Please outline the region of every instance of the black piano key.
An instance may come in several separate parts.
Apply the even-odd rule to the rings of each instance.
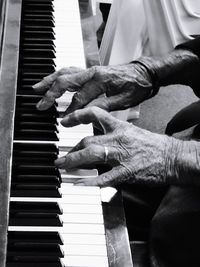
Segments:
[[[35,184],[31,184],[19,183],[13,183],[12,185],[11,183],[11,188],[15,190],[39,190],[37,191],[42,190],[48,190],[52,191],[50,190],[57,192],[57,191],[59,188],[58,186],[52,185]]]
[[[55,21],[54,22],[54,18],[53,14],[32,14],[28,13],[23,15],[22,23],[27,19],[31,20],[40,19],[45,19],[50,21],[54,23]]]
[[[48,31],[53,33],[54,34],[55,34],[54,29],[53,27],[44,25],[39,25],[41,24],[35,25],[31,25],[23,23],[22,26],[22,30],[25,31],[39,31],[37,30],[42,31],[46,31],[44,32]],[[23,49],[22,50],[23,52]]]
[[[33,113],[28,114],[27,112],[27,114],[19,113],[19,114],[17,113],[15,117],[16,121],[18,120],[29,121],[42,122],[44,121],[57,124],[57,120],[56,116],[51,116],[51,113],[50,116],[47,114],[37,113],[33,114]]]
[[[58,117],[58,112],[57,112],[55,107],[54,106],[52,107],[47,111],[47,110],[43,112],[42,112],[38,110],[37,111],[36,104],[34,103],[25,103],[22,105],[17,105],[16,115],[17,114],[28,114],[32,113],[46,115],[50,115],[50,114],[55,117]]]
[[[60,187],[61,182],[61,178],[55,175],[34,175],[30,174],[32,175],[20,175],[12,176],[12,181],[15,182],[32,183],[40,184],[40,183],[45,185],[48,184],[54,185]]]
[[[42,58],[43,57],[23,57],[22,62],[22,64],[28,64],[26,63],[35,64],[46,64],[50,65],[55,66],[54,60],[50,58],[46,57]]]
[[[30,36],[23,36],[22,41],[22,43],[29,44],[43,44],[54,45],[54,41],[50,38],[45,38],[33,37],[30,33]],[[52,34],[51,32],[50,34]]]
[[[52,165],[54,162],[54,161],[57,157],[46,158],[44,157],[36,157],[34,158],[28,155],[27,157],[26,155],[23,157],[24,156],[20,157],[15,157],[14,160],[15,164],[19,164],[23,162],[25,165],[25,163],[28,164],[32,164],[37,165],[42,164],[52,166]]]
[[[20,79],[19,83],[20,81],[20,84],[33,85],[36,83],[37,83],[42,80],[38,77],[37,78],[27,77],[28,78],[24,78]]]
[[[21,257],[19,256],[27,257],[28,260],[28,257],[43,257],[48,259],[47,257],[55,259],[55,257],[64,257],[64,253],[61,248],[60,245],[56,244],[33,244],[35,243],[30,244],[27,242],[28,243],[24,243],[20,244],[20,243],[14,245],[8,246],[8,250],[7,254],[9,258],[9,256]]]
[[[53,141],[57,141],[59,140],[55,132],[56,131],[46,130],[28,129],[19,129],[21,130],[16,130],[14,133],[14,139],[17,140],[42,140]]]
[[[27,69],[29,70],[23,69],[23,72],[22,70],[18,71],[21,72],[21,78],[36,78],[41,80],[42,79],[46,76],[47,76],[52,73],[46,72],[35,72],[35,70]],[[49,45],[43,44],[45,45],[40,45],[42,47],[51,47],[51,45]],[[54,48],[49,48],[52,49]],[[39,48],[39,44],[38,46]]]
[[[50,151],[49,153],[44,151],[16,151],[13,153],[15,162],[18,162],[18,164],[21,160],[21,164],[23,162],[29,162],[29,164],[31,163],[30,160],[32,158],[34,163],[38,162],[37,166],[38,165],[41,164],[41,161],[43,165],[48,165],[47,163],[49,162],[50,163],[49,165],[52,166],[52,162],[56,159],[57,159],[57,153],[53,152]],[[43,163],[45,162],[45,164]]]
[[[37,4],[44,3],[49,3],[53,4],[54,0],[23,0],[23,3],[39,3]]]
[[[59,177],[60,177],[60,173],[58,169],[52,166],[46,166],[44,167],[40,165],[21,165],[13,163],[12,170],[12,177],[14,177],[18,175],[46,175],[44,176],[53,175]]]
[[[58,203],[54,202],[23,202],[11,201],[10,204],[10,214],[22,211],[27,212],[32,212],[44,213],[49,213],[62,214],[63,213],[62,209]]]
[[[36,39],[37,37],[37,39],[46,40],[51,40],[51,41],[55,39],[54,33],[52,31],[48,31],[32,30],[33,31],[28,30],[24,30],[23,33],[23,39],[28,38]]]
[[[16,122],[15,125],[15,131],[19,131],[23,130],[22,131],[27,129],[36,130],[43,130],[41,131],[45,130],[53,132],[58,132],[56,125],[50,124],[52,123],[38,122],[39,123],[31,122],[26,122],[20,121],[22,122]]]
[[[14,231],[9,231],[8,234],[8,243],[22,242],[41,243],[54,243],[62,245],[64,244],[64,242],[61,236],[58,232],[32,232]]]
[[[35,57],[39,58],[42,57],[55,58],[55,51],[50,49],[44,49],[40,48],[42,49],[30,48],[25,48],[27,49],[23,49],[23,57],[27,57],[27,56],[31,57]]]
[[[45,13],[47,12],[45,11],[51,11],[53,12],[54,10],[53,5],[48,3],[29,3],[27,2],[23,4],[24,12],[26,12],[26,10],[35,11],[39,11]]]
[[[23,184],[12,185],[11,183],[11,196],[14,197],[38,197],[57,198],[61,198],[62,195],[61,194],[59,190],[59,187],[54,185],[50,185],[30,184],[31,185]]]
[[[42,18],[38,18],[32,19],[34,18],[30,19],[26,18],[27,19],[23,19],[22,24],[23,25],[32,25],[30,26],[38,25],[52,27],[52,28],[55,27],[54,22],[53,20],[50,20]],[[23,46],[22,47],[23,49]]]
[[[61,194],[57,191],[53,190],[22,190],[16,189],[18,190],[11,190],[11,197],[39,197],[43,198],[41,197],[52,198],[61,198]]]
[[[52,64],[44,63],[36,63],[38,64],[34,63],[36,64],[31,63],[27,64],[28,63],[23,63],[22,66],[24,68],[30,68],[30,69],[43,72],[44,70],[49,72],[50,73],[54,72],[55,71],[55,67],[54,63],[52,66]],[[33,91],[36,96],[38,94],[34,91]]]
[[[9,225],[12,226],[42,226],[59,227],[63,225],[63,223],[58,214],[52,213],[35,213],[31,211],[32,212],[18,212],[10,213],[9,220]]]
[[[53,12],[54,11],[48,10],[40,10],[36,9],[34,10],[30,10],[32,9],[27,7],[22,11],[25,12],[27,14],[32,14],[30,15],[35,14],[39,15],[37,14],[42,15],[49,15],[54,17]]]
[[[54,175],[59,175],[59,171],[56,167],[52,165],[53,166],[45,165],[39,165],[23,164],[24,163],[15,165],[15,162],[13,165],[13,169],[18,171],[18,173],[23,174],[37,174]]]
[[[46,153],[54,153],[58,154],[60,152],[55,144],[51,144],[41,143],[42,144],[36,143],[14,143],[13,145],[14,153],[15,151],[19,154],[26,152],[29,153],[36,153],[38,152],[42,154],[43,152]]]
[[[23,3],[39,3],[37,4],[45,3],[43,4],[47,3],[50,3],[52,5],[54,1],[55,0],[23,0]]]
[[[44,262],[39,259],[38,258],[38,262],[31,261],[31,260],[30,258],[28,262],[27,261],[23,262],[19,261],[15,262],[17,261],[12,262],[8,261],[6,264],[6,267],[37,267],[35,266],[40,267],[65,267],[64,265],[59,259],[55,262],[56,261],[50,262]]]
[[[22,115],[25,114],[35,114],[49,116],[58,117],[58,113],[55,107],[54,106],[48,110],[47,110],[43,112],[39,111],[36,107],[36,104],[32,103],[27,103],[26,105],[26,103],[23,105],[17,105],[16,114]],[[45,121],[44,121],[45,123],[47,122]]]

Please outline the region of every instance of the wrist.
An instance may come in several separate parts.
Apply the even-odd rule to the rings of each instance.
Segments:
[[[194,53],[189,50],[183,49],[176,49],[169,54],[165,56],[160,58],[150,57],[143,57],[139,58],[137,62],[143,64],[147,69],[150,74],[155,93],[156,93],[161,86],[165,86],[173,84],[179,84],[190,85],[190,77],[188,77],[188,70],[194,68],[198,65],[199,68],[199,59]]]
[[[172,137],[169,137],[170,140],[168,149],[167,149],[165,162],[166,170],[166,178],[169,184],[188,185],[200,185],[200,143],[199,143],[195,141],[184,141],[176,139]]]

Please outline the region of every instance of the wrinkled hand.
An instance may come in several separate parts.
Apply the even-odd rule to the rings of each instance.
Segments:
[[[95,178],[83,179],[79,180],[78,184],[85,185],[111,186],[126,182],[131,183],[143,183],[153,185],[167,184],[168,182],[166,178],[168,168],[171,168],[169,157],[173,148],[174,138],[163,135],[155,134],[137,127],[129,123],[118,120],[102,109],[95,107],[90,107],[82,110],[78,110],[68,115],[62,120],[62,124],[67,127],[71,127],[82,123],[87,124],[91,122],[100,124],[104,130],[105,135],[86,137],[79,143],[64,157],[58,159],[54,162],[58,167],[68,170],[93,165],[104,162],[105,154],[104,146],[107,146],[108,152],[107,163],[113,167],[111,170]]]
[[[150,77],[145,67],[137,63],[130,63],[130,64],[114,66],[97,66],[84,70],[74,67],[64,68],[46,77],[40,82],[34,85],[33,87],[37,92],[44,93],[43,99],[36,105],[39,110],[45,110],[52,106],[55,100],[61,96],[66,91],[71,91],[76,92],[73,97],[72,101],[66,111],[66,115],[78,109],[88,106],[97,106],[103,109],[110,111],[125,109],[136,105],[147,99],[151,92],[152,86]],[[98,98],[101,94],[106,94],[107,97],[102,98]]]

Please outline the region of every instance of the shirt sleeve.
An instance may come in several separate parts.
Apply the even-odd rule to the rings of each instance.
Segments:
[[[187,70],[188,77],[190,77],[190,85],[194,92],[196,96],[200,98],[200,64],[196,65],[194,67]],[[191,51],[199,57],[200,60],[200,36],[194,39],[181,44],[176,47],[176,49],[186,49]]]
[[[191,51],[195,54],[200,58],[200,36],[194,39],[181,44],[176,47],[176,49],[181,49],[181,48],[190,50]]]

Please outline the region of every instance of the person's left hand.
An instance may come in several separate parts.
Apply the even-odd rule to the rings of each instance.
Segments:
[[[153,185],[167,184],[167,173],[170,161],[169,158],[171,152],[175,141],[174,138],[163,135],[152,133],[137,127],[127,122],[120,121],[105,111],[97,107],[89,107],[82,110],[78,110],[68,115],[62,120],[62,124],[67,127],[71,127],[79,124],[98,123],[104,129],[105,135],[86,137],[79,143],[64,157],[57,159],[55,163],[57,167],[68,170],[75,168],[86,167],[100,163],[105,163],[105,146],[108,150],[107,163],[113,167],[111,170],[101,175],[96,178],[82,179],[78,181],[78,185],[111,186],[126,182],[131,183],[143,183]]]

